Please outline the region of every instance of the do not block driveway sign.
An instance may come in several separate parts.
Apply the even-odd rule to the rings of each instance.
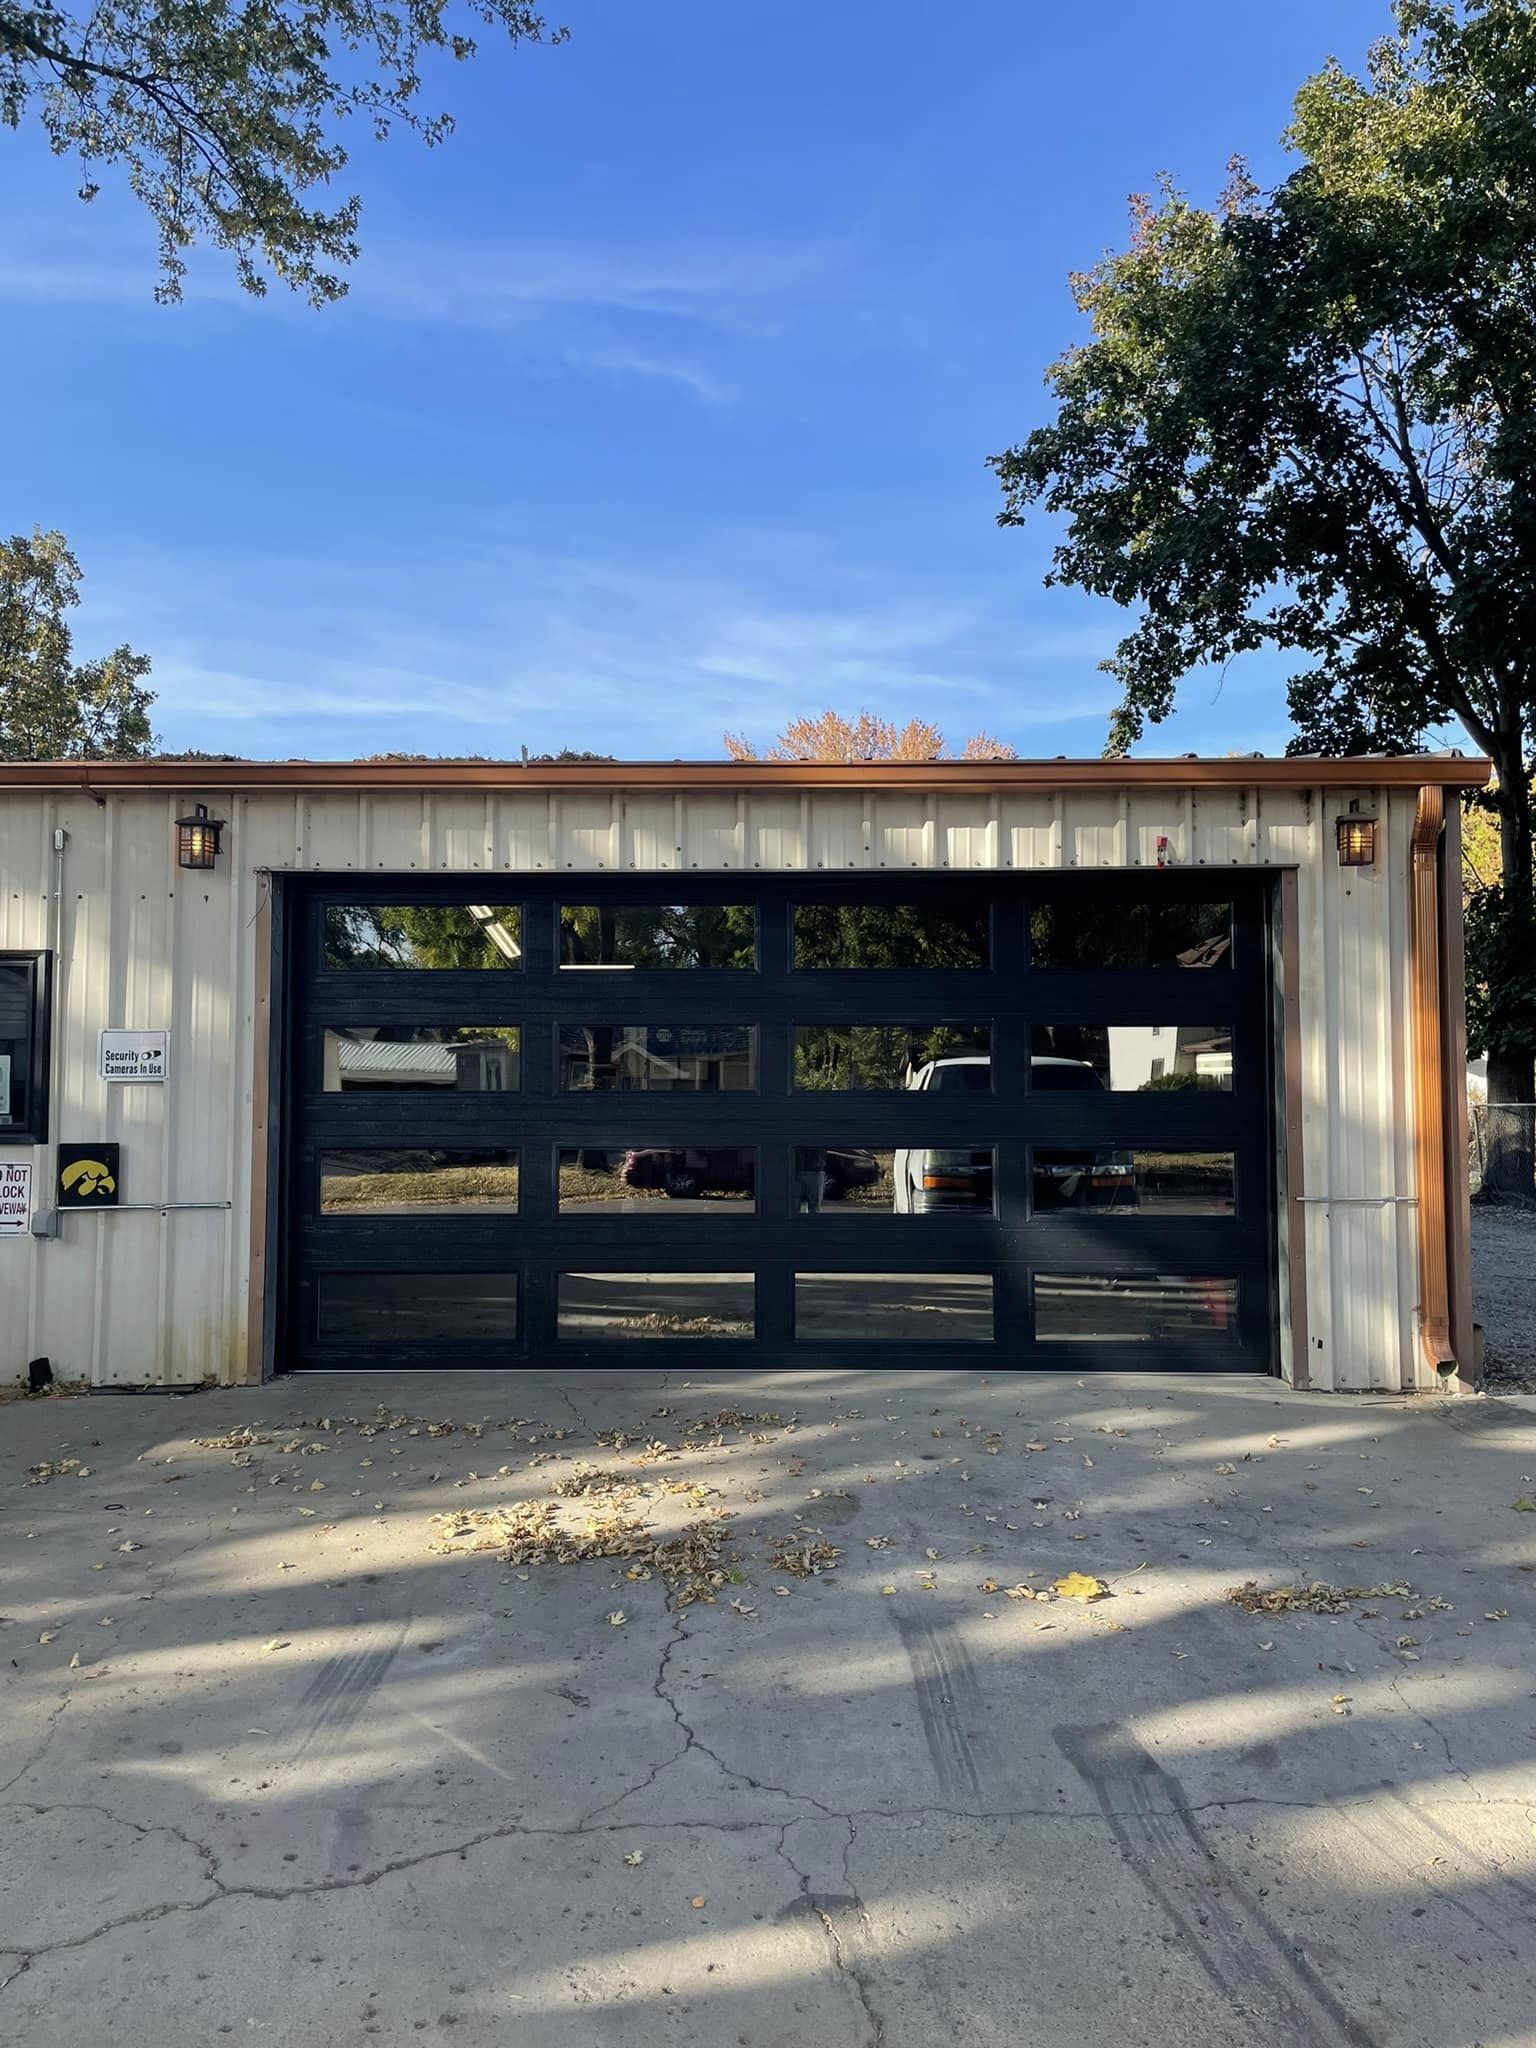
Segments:
[[[0,1161],[0,1237],[26,1234],[29,1228],[32,1184],[32,1162]]]

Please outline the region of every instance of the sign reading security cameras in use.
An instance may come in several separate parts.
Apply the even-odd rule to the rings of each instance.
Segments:
[[[141,1030],[106,1028],[99,1033],[99,1078],[106,1082],[165,1082],[169,1071],[169,1031],[162,1029]]]
[[[60,1209],[84,1209],[119,1206],[120,1146],[117,1142],[61,1144],[58,1148],[56,1203]]]

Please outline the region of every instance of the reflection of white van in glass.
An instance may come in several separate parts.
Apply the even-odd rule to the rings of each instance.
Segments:
[[[993,1151],[965,1149],[896,1150],[893,1161],[894,1207],[897,1213],[927,1214],[949,1210],[991,1209],[993,1204]],[[985,1092],[991,1089],[991,1055],[979,1054],[943,1057],[926,1063],[911,1076],[908,1087],[921,1092]],[[1031,1084],[1034,1089],[1103,1091],[1101,1079],[1087,1062],[1040,1054],[1031,1058]]]

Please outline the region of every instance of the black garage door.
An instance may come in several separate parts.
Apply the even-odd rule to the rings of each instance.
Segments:
[[[1268,877],[1196,875],[886,877],[459,878],[450,886],[401,877],[296,885],[287,905],[288,1073],[282,1359],[299,1367],[839,1363],[1272,1370],[1274,1349],[1274,1077]]]

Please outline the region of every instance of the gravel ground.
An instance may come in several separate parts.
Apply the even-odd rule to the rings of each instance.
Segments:
[[[1473,1205],[1472,1240],[1476,1313],[1485,1330],[1485,1388],[1489,1393],[1536,1393],[1536,1212]]]

